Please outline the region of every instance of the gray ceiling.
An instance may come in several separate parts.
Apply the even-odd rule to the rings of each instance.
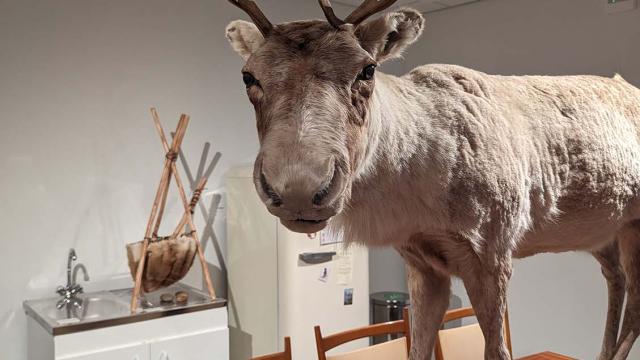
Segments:
[[[475,2],[481,0],[399,0],[395,6],[396,7],[405,7],[403,6],[411,7],[422,12],[428,12],[440,10],[469,3]],[[360,4],[364,0],[335,0],[336,3],[340,3],[345,5],[354,6],[354,7]]]

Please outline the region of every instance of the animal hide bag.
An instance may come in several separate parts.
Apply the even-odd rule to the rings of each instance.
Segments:
[[[192,265],[197,250],[196,245],[196,241],[192,236],[186,235],[181,235],[177,237],[160,238],[150,241],[149,244],[142,276],[142,286],[145,292],[151,292],[171,285],[182,279],[188,272]],[[143,244],[142,242],[132,243],[127,245],[127,251],[128,263],[132,277],[135,279],[137,269],[140,259],[141,248]]]

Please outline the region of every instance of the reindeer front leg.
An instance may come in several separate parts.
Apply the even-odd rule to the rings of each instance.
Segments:
[[[485,338],[485,360],[510,360],[511,356],[506,346],[503,328],[506,305],[506,294],[512,268],[510,255],[503,255],[499,259],[495,259],[481,263],[467,264],[460,275],[463,281],[480,326]]]
[[[411,345],[409,360],[430,360],[434,349],[436,336],[441,324],[449,303],[451,281],[449,275],[436,270],[425,262],[424,258],[417,256],[414,251],[406,249],[397,249],[406,261],[407,277],[411,300]]]

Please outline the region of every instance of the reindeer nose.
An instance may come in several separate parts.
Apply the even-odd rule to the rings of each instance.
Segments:
[[[334,165],[331,175],[323,179],[322,177],[309,171],[293,171],[289,169],[281,169],[279,174],[270,179],[261,171],[259,180],[261,189],[266,196],[270,201],[270,206],[275,207],[283,207],[294,209],[308,209],[312,207],[320,207],[329,202],[337,187],[336,183],[339,177],[339,173]]]
[[[267,196],[271,201],[271,205],[275,207],[278,207],[282,205],[282,199],[273,189],[269,184],[267,181],[265,176],[263,172],[261,172],[260,177],[260,182],[262,189]]]
[[[335,180],[337,180],[337,167],[334,166],[334,170],[332,173],[331,178],[327,179],[321,188],[313,197],[312,201],[313,205],[318,206],[323,205],[324,200],[326,200],[331,192],[332,188],[335,183]]]

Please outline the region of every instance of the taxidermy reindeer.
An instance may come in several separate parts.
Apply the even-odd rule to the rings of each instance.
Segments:
[[[425,23],[420,13],[410,9],[399,10],[367,22],[368,17],[389,7],[396,1],[366,0],[344,20],[336,16],[328,0],[319,0],[327,21],[311,20],[273,25],[251,0],[228,0],[248,13],[253,22],[233,21],[225,32],[233,48],[247,61],[242,72],[248,95],[255,109],[260,146],[254,173],[256,190],[268,209],[290,230],[310,234],[327,227],[343,230],[347,239],[373,246],[392,245],[406,260],[412,303],[412,360],[430,359],[435,337],[448,304],[451,275],[462,278],[486,339],[485,359],[510,359],[502,334],[505,300],[513,259],[545,252],[588,251],[600,262],[609,288],[609,308],[600,360],[625,359],[640,331],[640,91],[618,76],[612,79],[592,76],[550,77],[494,76],[457,66],[423,65],[400,78],[376,72],[377,65],[397,57],[421,35]],[[625,289],[628,297],[623,324],[619,332]]]

